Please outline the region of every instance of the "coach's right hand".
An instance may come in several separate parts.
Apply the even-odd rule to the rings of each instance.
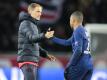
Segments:
[[[54,31],[50,31],[50,27],[46,33],[45,32],[45,37],[48,38],[48,39],[53,37],[54,35]]]

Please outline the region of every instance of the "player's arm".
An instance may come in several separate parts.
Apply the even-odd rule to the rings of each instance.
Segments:
[[[52,40],[54,42],[61,45],[67,46],[71,45],[72,37],[67,40],[62,39],[55,37],[53,37]]]
[[[74,34],[75,46],[74,52],[72,56],[72,60],[71,64],[74,65],[76,65],[80,58],[82,53],[83,40],[81,32],[81,30],[77,30]]]
[[[30,23],[30,21],[23,21],[20,26],[21,28],[22,33],[29,41],[34,42],[38,42],[45,38],[44,33],[37,34],[33,34],[32,30],[33,32],[34,30],[29,26],[31,26]]]

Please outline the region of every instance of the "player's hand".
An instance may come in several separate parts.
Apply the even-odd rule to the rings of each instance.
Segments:
[[[46,33],[45,32],[45,37],[48,38],[48,39],[53,37],[54,35],[54,31],[50,31],[50,27]]]
[[[49,59],[51,61],[56,61],[56,59],[53,55],[49,55],[49,53],[47,59]]]

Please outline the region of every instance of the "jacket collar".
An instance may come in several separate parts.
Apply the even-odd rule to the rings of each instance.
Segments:
[[[24,20],[28,20],[32,22],[37,25],[39,20],[35,19],[34,18],[30,16],[31,15],[25,12],[20,12],[19,17],[19,23],[20,23]]]

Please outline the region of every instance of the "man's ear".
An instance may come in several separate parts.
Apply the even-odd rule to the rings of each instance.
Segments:
[[[30,9],[28,9],[28,13],[31,14],[32,12],[32,10]]]
[[[32,11],[32,10],[30,10],[29,12],[31,15]]]
[[[72,22],[75,23],[75,19],[74,18]]]

